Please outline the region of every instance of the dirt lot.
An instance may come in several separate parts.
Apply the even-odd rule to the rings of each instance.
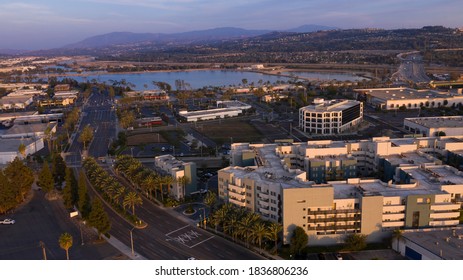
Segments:
[[[222,120],[215,122],[209,122],[206,124],[198,125],[197,129],[200,133],[213,140],[217,142],[228,143],[230,142],[230,137],[232,137],[234,142],[259,142],[262,140],[263,136],[257,129],[246,121],[236,120]]]
[[[166,143],[167,141],[158,133],[144,133],[146,134],[141,134],[131,135],[127,137],[127,140],[128,146],[134,146],[146,144],[155,143]]]

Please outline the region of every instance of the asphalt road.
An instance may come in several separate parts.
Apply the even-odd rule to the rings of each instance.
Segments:
[[[13,225],[4,225],[0,224],[0,259],[7,260],[38,260],[43,259],[43,252],[39,242],[42,241],[44,245],[47,259],[52,260],[61,260],[66,259],[65,251],[59,247],[58,239],[61,234],[65,232],[70,233],[73,237],[74,244],[69,251],[70,259],[79,260],[116,259],[120,258],[121,254],[119,251],[107,243],[95,243],[97,236],[94,231],[83,226],[83,230],[81,235],[78,221],[70,219],[67,211],[60,200],[49,201],[44,198],[44,194],[40,191],[32,191],[33,196],[29,202],[13,213],[8,215],[1,215],[0,219],[11,218],[17,222]],[[81,245],[81,236],[83,237],[84,245]]]
[[[149,225],[144,229],[135,229],[115,212],[107,208],[112,224],[111,235],[130,247],[130,234],[132,230],[135,251],[148,259],[160,259],[169,260],[174,259],[185,260],[192,256],[198,259],[260,259],[261,257],[244,248],[201,229],[197,228],[195,224],[171,210],[165,210],[143,197],[143,206],[136,209],[137,216]],[[85,125],[89,124],[95,128],[94,139],[89,148],[89,155],[95,157],[106,155],[109,139],[116,134],[115,124],[116,120],[115,112],[112,111],[110,102],[105,101],[109,99],[105,94],[93,93],[89,99],[83,110],[83,116],[79,130],[79,134]],[[75,167],[79,167],[81,143],[74,141],[70,149],[71,155],[66,157]],[[77,134],[75,139],[79,139]]]

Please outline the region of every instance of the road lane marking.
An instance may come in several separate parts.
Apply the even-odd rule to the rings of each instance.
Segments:
[[[166,234],[165,235],[167,236],[173,233],[181,230],[185,228],[190,226],[191,225],[187,225],[183,227],[173,231]]]
[[[194,245],[189,247],[190,249],[207,241],[215,237],[213,236],[209,237],[209,238],[202,241]]]

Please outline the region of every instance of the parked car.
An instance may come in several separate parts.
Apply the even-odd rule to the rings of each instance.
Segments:
[[[15,224],[15,220],[11,219],[3,219],[5,220],[0,220],[0,224]]]

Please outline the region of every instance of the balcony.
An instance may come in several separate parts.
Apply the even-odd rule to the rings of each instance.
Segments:
[[[246,190],[245,191],[245,187],[236,186],[236,185],[229,184],[228,186],[228,190],[231,192],[239,194],[244,194]]]
[[[269,205],[268,200],[266,201],[260,201],[258,202],[259,206],[264,207],[269,207]]]
[[[259,208],[259,212],[263,214],[269,215],[271,212],[268,207],[266,208],[261,208],[263,207]]]
[[[229,202],[239,206],[244,207],[246,206],[246,203],[244,198],[242,199],[232,196],[229,196]]]
[[[360,215],[356,215],[358,216],[350,217],[340,217],[340,216],[321,218],[319,217],[315,218],[311,218],[309,217],[307,221],[310,223],[317,223],[324,222],[322,223],[329,222],[335,222],[346,221],[359,222],[361,219]]]
[[[383,205],[383,213],[400,213],[405,211],[406,206],[404,205]]]
[[[430,209],[433,211],[456,211],[460,209],[460,204],[446,203],[444,204],[433,204]]]
[[[404,227],[405,225],[405,221],[387,221],[382,223],[382,227],[386,228],[387,227]]]
[[[339,230],[358,230],[360,229],[360,225],[330,225],[328,226],[309,226],[308,225],[307,230],[316,231]]]
[[[268,200],[269,198],[269,193],[267,193],[261,192],[257,194],[258,198],[262,199],[263,200]]]
[[[383,214],[382,216],[382,220],[385,221],[389,220],[394,221],[400,220],[401,219],[405,219],[405,213],[401,214],[403,213],[395,213],[393,214]]]
[[[350,214],[348,213],[355,214],[360,214],[362,210],[358,209],[345,209],[343,210],[326,210],[308,211],[307,214],[310,215],[319,215],[336,214]]]
[[[444,221],[430,221],[429,225],[434,227],[445,226],[455,226],[459,224],[459,221],[457,220],[446,220]]]
[[[460,215],[460,212],[434,212],[436,213],[431,213],[430,216],[431,219],[458,219]]]

